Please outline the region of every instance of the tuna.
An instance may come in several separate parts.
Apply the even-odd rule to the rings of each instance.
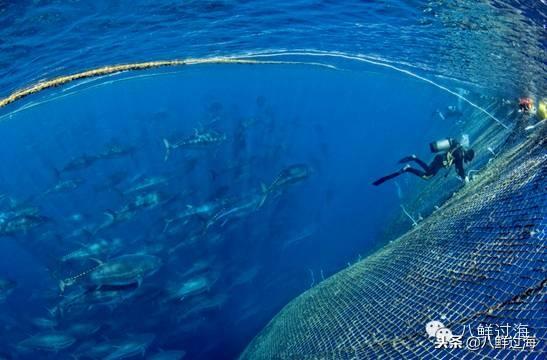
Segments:
[[[42,196],[46,196],[51,194],[65,192],[77,189],[80,185],[84,183],[84,179],[70,179],[68,180],[62,180],[60,181],[52,187],[44,192]]]
[[[0,219],[0,236],[4,235],[4,236],[8,235],[11,236],[21,232],[25,234],[30,230],[45,223],[50,221],[50,219],[44,216],[32,214],[22,214],[6,219]]]
[[[145,254],[132,254],[121,256],[101,264],[88,275],[91,282],[99,286],[107,285],[116,286],[122,286],[136,283],[140,284],[143,278],[156,272],[162,266],[162,260],[158,257]]]
[[[142,334],[140,335],[132,336],[130,340],[128,340],[115,344],[114,349],[116,349],[103,359],[105,360],[116,360],[125,359],[140,355],[140,356],[144,356],[147,349],[154,340],[155,335],[151,334]]]
[[[132,147],[124,147],[119,145],[113,144],[115,145],[109,145],[107,148],[97,155],[89,155],[85,154],[79,157],[73,159],[68,163],[59,171],[55,170],[57,176],[59,177],[62,173],[67,172],[82,170],[87,168],[91,166],[98,161],[101,160],[117,158],[130,155],[136,150]]]
[[[109,159],[118,158],[126,156],[131,155],[135,152],[136,148],[129,146],[124,146],[117,144],[111,144],[103,151],[98,155],[97,154],[96,158],[101,160],[105,159]]]
[[[52,319],[47,318],[43,318],[39,317],[41,318],[35,318],[31,320],[32,324],[41,329],[52,330],[58,325],[57,321]]]
[[[213,131],[200,131],[194,128],[194,134],[172,143],[168,140],[164,138],[163,141],[166,150],[164,158],[165,162],[169,157],[170,151],[179,148],[201,148],[208,147],[213,145],[217,145],[223,142],[227,139],[226,134]]]
[[[224,199],[208,202],[195,206],[190,205],[186,205],[186,209],[180,211],[170,218],[165,220],[165,226],[163,230],[165,232],[171,223],[177,221],[185,220],[195,216],[208,218],[213,216],[219,211],[225,208],[230,202],[230,200]]]
[[[92,335],[96,333],[100,330],[101,326],[100,324],[94,323],[75,323],[65,330],[68,333],[73,336],[77,338],[87,338]]]
[[[93,259],[99,264],[95,267],[87,270],[79,274],[63,280],[59,281],[59,287],[62,293],[69,286],[73,285],[81,279],[87,278],[90,283],[99,287],[99,290],[103,286],[125,286],[135,284],[140,285],[144,277],[151,275],[157,271],[162,266],[162,260],[158,257],[152,255],[142,254],[128,254],[112,259],[107,262],[103,262],[97,259]]]
[[[61,260],[62,262],[73,261],[79,261],[87,259],[91,257],[101,257],[108,254],[111,254],[118,250],[121,246],[121,239],[115,239],[111,241],[108,241],[104,239],[100,239],[95,242],[88,245],[84,245],[80,248],[62,257]]]
[[[210,228],[216,224],[220,224],[220,226],[224,226],[226,223],[232,219],[244,218],[248,216],[257,210],[262,201],[262,197],[257,195],[250,196],[244,197],[230,206],[225,207],[221,209],[209,218],[206,224],[206,229]]]
[[[56,171],[58,177],[61,173],[65,172],[68,172],[80,170],[90,167],[93,164],[100,159],[96,156],[88,155],[83,155],[77,158],[74,158],[68,163],[59,171]]]
[[[176,196],[169,196],[163,193],[157,192],[148,192],[150,193],[139,194],[117,211],[107,211],[103,214],[107,215],[107,220],[95,229],[94,234],[98,233],[100,231],[122,222],[132,219],[140,210],[151,209],[169,202],[173,200]]]
[[[137,285],[129,287],[122,287],[111,289],[98,289],[94,288],[90,289],[82,289],[76,292],[73,292],[66,296],[64,296],[62,301],[54,308],[49,312],[53,315],[63,316],[65,314],[75,310],[80,311],[90,310],[98,306],[105,306],[111,310],[112,310],[133,295]],[[70,283],[63,285],[67,287]]]
[[[126,195],[143,192],[159,186],[166,185],[169,180],[165,177],[158,176],[156,177],[144,177],[138,183],[122,192]]]
[[[300,182],[308,178],[311,173],[311,169],[307,165],[303,164],[294,164],[283,169],[277,176],[274,180],[271,185],[267,186],[264,184],[262,184],[262,188],[263,196],[259,206],[260,207],[264,204],[269,195],[274,194],[280,192],[284,190],[289,186],[296,183]]]
[[[186,354],[186,352],[182,350],[171,350],[167,351],[161,351],[153,355],[148,357],[147,360],[180,360],[184,358]]]
[[[213,281],[209,277],[205,276],[198,276],[187,280],[179,286],[172,286],[170,291],[171,295],[170,298],[178,299],[181,301],[193,296],[209,291],[212,285]]]
[[[19,343],[19,347],[26,350],[37,351],[44,351],[57,352],[64,349],[68,348],[74,344],[76,340],[75,338],[67,334],[60,332],[45,332],[30,337],[24,340]]]

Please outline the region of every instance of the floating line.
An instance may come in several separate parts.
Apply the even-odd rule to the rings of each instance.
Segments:
[[[0,108],[7,106],[9,104],[28,96],[50,88],[56,87],[78,80],[114,74],[129,71],[134,71],[165,67],[188,65],[205,64],[294,64],[320,66],[332,69],[338,69],[332,65],[313,62],[279,61],[271,61],[255,60],[227,57],[216,57],[212,58],[177,60],[166,60],[106,66],[73,74],[54,78],[50,80],[42,81],[27,88],[21,89],[0,100]]]

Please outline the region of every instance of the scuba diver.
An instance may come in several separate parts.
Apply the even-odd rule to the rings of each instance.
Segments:
[[[464,114],[457,108],[459,107],[452,105],[448,105],[444,111],[442,111],[438,109],[433,113],[438,116],[443,120],[444,120],[452,118],[459,119]]]
[[[416,162],[423,170],[413,168],[408,164],[398,171],[394,173],[385,176],[372,183],[377,186],[404,173],[411,173],[425,180],[427,180],[436,175],[440,169],[444,168],[451,169],[451,165],[455,166],[457,174],[467,183],[470,179],[465,175],[464,162],[469,163],[474,157],[474,150],[466,148],[454,139],[449,138],[430,143],[430,148],[433,153],[441,153],[436,155],[429,165],[413,155],[402,158],[398,163]]]

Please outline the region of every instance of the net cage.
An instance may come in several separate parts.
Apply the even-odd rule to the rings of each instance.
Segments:
[[[546,132],[544,128],[533,135],[522,134],[507,138],[505,149],[483,169],[472,183],[454,194],[438,209],[408,232],[365,259],[343,270],[302,294],[285,306],[255,338],[241,355],[241,359],[466,359],[514,358],[541,359],[546,358],[547,327],[546,224],[547,195],[545,178],[547,171]],[[427,333],[426,326],[433,321],[437,321],[454,336],[443,337]]]

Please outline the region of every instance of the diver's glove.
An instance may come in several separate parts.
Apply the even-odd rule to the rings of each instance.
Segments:
[[[465,184],[467,184],[471,181],[470,180],[468,176],[465,176],[464,180]]]

